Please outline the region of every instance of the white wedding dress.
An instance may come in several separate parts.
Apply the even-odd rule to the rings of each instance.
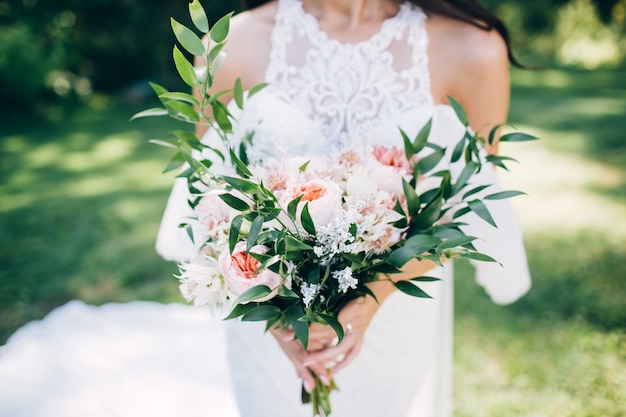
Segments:
[[[300,404],[301,382],[291,364],[270,334],[265,334],[263,323],[221,322],[208,320],[206,311],[188,307],[138,303],[95,308],[74,303],[21,330],[0,351],[0,416],[109,416],[160,415],[268,417],[311,417],[311,408]],[[325,154],[339,147],[359,147],[379,143],[403,147],[398,126],[413,137],[430,117],[434,118],[430,141],[451,150],[464,132],[451,107],[434,104],[430,89],[424,12],[407,2],[402,5],[397,15],[385,21],[377,34],[361,43],[345,44],[329,38],[321,31],[314,17],[304,11],[299,0],[279,0],[266,79],[271,85],[248,101],[238,120],[234,139],[252,130],[256,132],[249,153],[250,159]],[[340,390],[332,395],[333,417],[450,417],[452,413],[452,276],[450,266],[429,272],[444,279],[422,286],[434,299],[419,299],[397,292],[388,297],[375,315],[358,358],[335,377]],[[476,263],[477,281],[497,303],[511,303],[526,292],[531,284],[519,224],[508,201],[490,201],[488,205],[498,226],[497,230],[470,213],[462,218],[469,223],[466,233],[480,237],[477,248],[497,259],[501,264]],[[189,214],[185,182],[178,179],[168,202],[157,241],[157,251],[168,260],[182,260],[192,257],[195,249],[178,225]],[[91,378],[79,377],[80,372],[62,372],[72,368],[69,358],[59,366],[49,365],[57,353],[69,348],[83,354],[72,357]],[[136,343],[147,351],[160,350],[170,340],[169,355],[152,358],[128,353]],[[488,192],[500,190],[493,168],[485,166],[473,183],[496,183]],[[49,385],[28,373],[28,368],[48,370]],[[116,371],[127,390],[113,388]],[[114,405],[93,393],[107,391]],[[76,341],[72,329],[90,335]],[[187,392],[186,401],[176,401],[177,392]],[[73,312],[87,317],[80,327]],[[39,398],[35,406],[24,403],[35,395]],[[95,382],[103,372],[109,385]],[[61,385],[50,393],[54,376]],[[458,175],[461,166],[450,166],[451,172]],[[217,140],[210,131],[204,141]],[[98,367],[99,354],[107,365]],[[130,337],[141,328],[140,337]],[[156,406],[142,409],[151,401]],[[88,332],[95,322],[97,331]]]

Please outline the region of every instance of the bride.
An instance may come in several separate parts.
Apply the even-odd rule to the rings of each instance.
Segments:
[[[240,76],[246,89],[266,81],[270,86],[250,100],[239,118],[235,136],[254,130],[255,136],[248,156],[253,160],[274,157],[324,154],[337,147],[361,146],[364,142],[403,146],[398,127],[413,136],[432,115],[433,125],[430,141],[451,149],[464,131],[445,99],[449,94],[465,106],[472,129],[484,132],[506,119],[509,97],[508,64],[514,62],[503,23],[473,1],[325,0],[248,1],[250,9],[232,19],[227,55],[215,78],[216,92],[230,88]],[[305,351],[288,330],[265,332],[263,323],[228,322],[229,363],[241,417],[310,416],[310,408],[300,405],[299,389],[303,385],[309,392],[315,384],[311,371],[318,374],[322,382],[328,384],[332,373],[341,391],[332,395],[333,416],[451,416],[452,281],[451,268],[415,261],[406,270],[407,277],[426,273],[444,278],[427,289],[435,300],[414,299],[394,291],[387,281],[371,285],[379,303],[370,297],[350,302],[339,316],[347,335],[339,345],[333,343],[334,331],[327,326],[311,325],[309,350]],[[527,291],[530,281],[518,223],[507,201],[489,206],[500,229],[494,229],[468,214],[468,233],[482,238],[480,250],[496,258],[503,266],[477,264],[477,279],[496,303],[510,303]],[[184,184],[179,183],[172,192],[156,247],[165,258],[182,260],[194,253],[182,231],[175,230],[185,212]],[[492,167],[486,167],[475,181],[487,183],[497,182]],[[213,132],[200,129],[197,136],[214,142]],[[497,153],[497,142],[486,151]]]
[[[259,417],[311,417],[310,407],[300,405],[300,386],[313,389],[312,369],[324,379],[329,379],[328,365],[341,391],[332,393],[333,417],[450,417],[452,413],[452,266],[434,268],[429,264],[414,262],[407,274],[425,273],[443,278],[424,288],[434,299],[414,299],[382,284],[372,287],[381,304],[370,298],[353,301],[339,315],[347,335],[339,345],[333,344],[334,332],[322,326],[313,326],[307,352],[285,331],[264,332],[264,323],[226,322],[226,345],[222,344],[224,329],[206,319],[206,311],[151,303],[111,304],[96,308],[73,302],[53,312],[44,321],[23,327],[0,351],[0,414],[15,416],[74,416],[189,415]],[[513,62],[505,30],[499,20],[470,0],[258,0],[249,2],[249,10],[234,17],[228,43],[228,54],[217,74],[215,90],[229,89],[240,75],[246,88],[265,81],[270,85],[252,98],[238,118],[236,133],[243,137],[248,130],[256,131],[249,159],[324,154],[336,147],[356,147],[365,142],[403,146],[398,127],[413,136],[430,117],[434,118],[429,140],[450,149],[464,131],[446,100],[447,94],[460,101],[468,113],[472,129],[483,132],[506,119],[509,96],[508,65]],[[497,259],[501,264],[476,263],[476,279],[496,303],[511,303],[528,291],[530,281],[519,223],[507,200],[488,202],[498,230],[469,214],[462,218],[468,224],[466,234],[481,237],[476,249]],[[185,232],[177,227],[188,212],[185,180],[179,180],[172,191],[157,239],[157,250],[164,258],[179,261],[193,256],[194,249]],[[484,166],[475,182],[497,183],[493,167]],[[208,142],[216,140],[212,131],[199,133]],[[237,411],[231,402],[233,382]]]

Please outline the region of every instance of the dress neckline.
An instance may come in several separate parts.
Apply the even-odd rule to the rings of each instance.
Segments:
[[[305,24],[303,29],[308,33],[310,40],[318,46],[329,43],[345,48],[358,48],[377,43],[382,38],[391,38],[394,34],[394,29],[398,23],[404,21],[406,16],[411,10],[411,4],[404,0],[399,6],[398,12],[392,16],[384,19],[378,31],[367,38],[356,42],[345,42],[329,36],[325,31],[321,29],[319,21],[314,15],[305,10],[301,0],[290,0],[297,4],[294,8],[299,17]]]

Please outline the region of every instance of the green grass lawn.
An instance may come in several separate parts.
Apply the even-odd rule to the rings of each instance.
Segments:
[[[455,377],[455,415],[459,417],[499,416],[558,417],[626,416],[626,223],[626,78],[623,72],[581,72],[552,70],[541,72],[514,72],[513,100],[510,119],[512,123],[541,137],[539,142],[503,146],[503,153],[517,158],[521,163],[513,167],[512,174],[502,173],[503,181],[512,188],[525,190],[529,195],[514,200],[524,226],[526,243],[533,280],[532,291],[514,305],[495,306],[472,281],[469,265],[459,265],[456,282]]]
[[[626,284],[626,102],[626,71],[585,72],[549,70],[538,72],[515,72],[511,122],[543,138],[538,142],[504,146],[502,152],[521,160],[502,180],[512,188],[526,190],[529,195],[515,199],[524,228],[534,285],[529,295],[511,306],[494,306],[472,280],[469,266],[461,263],[456,281],[455,380],[456,415],[460,417],[497,416],[598,416],[609,417],[626,416]],[[87,106],[59,116],[57,122],[35,123],[22,116],[0,126],[0,343],[25,322],[43,317],[54,308],[76,297],[93,304],[140,299],[181,302],[174,277],[175,267],[154,254],[154,239],[173,175],[160,175],[170,152],[147,142],[176,126],[165,118],[128,122],[128,117],[141,108],[111,102],[97,106]]]

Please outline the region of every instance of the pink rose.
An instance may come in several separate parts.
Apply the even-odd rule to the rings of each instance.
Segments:
[[[399,197],[403,195],[403,190],[401,178],[404,177],[408,182],[412,177],[413,171],[413,167],[417,161],[417,156],[411,157],[411,161],[407,160],[406,155],[404,151],[393,146],[389,148],[381,145],[376,145],[373,150],[373,155],[381,165],[374,168],[373,172],[378,184],[378,189],[386,191],[394,196]]]
[[[205,227],[209,232],[222,225],[228,225],[230,221],[232,209],[215,193],[208,193],[210,194],[204,195],[195,209],[198,215],[198,219]]]
[[[397,168],[407,174],[412,174],[413,170],[413,165],[417,162],[417,158],[414,156],[411,161],[407,160],[404,150],[398,149],[397,147],[393,146],[389,148],[381,145],[375,145],[373,151],[373,155],[381,164]]]
[[[231,296],[236,297],[242,294],[249,289],[256,286],[264,285],[272,289],[272,293],[262,298],[254,301],[266,301],[272,298],[278,293],[282,279],[280,275],[268,269],[265,269],[257,273],[260,265],[259,261],[249,254],[246,255],[246,242],[238,242],[235,247],[231,255],[228,250],[223,251],[218,260],[220,271],[229,287],[229,292]],[[263,245],[257,245],[251,248],[250,253],[263,254],[267,252],[268,248]]]
[[[289,186],[278,202],[285,210],[291,201],[302,195],[302,198],[298,204],[297,213],[298,225],[303,206],[308,202],[308,210],[315,226],[323,226],[330,222],[335,215],[341,208],[342,196],[343,192],[337,183],[330,181],[325,181],[313,179],[304,183],[300,183]]]
[[[398,169],[394,167],[386,165],[379,165],[372,168],[372,173],[375,179],[378,190],[386,191],[388,193],[393,196],[401,196],[404,192],[402,184],[402,178],[404,177],[407,181],[411,178]]]

